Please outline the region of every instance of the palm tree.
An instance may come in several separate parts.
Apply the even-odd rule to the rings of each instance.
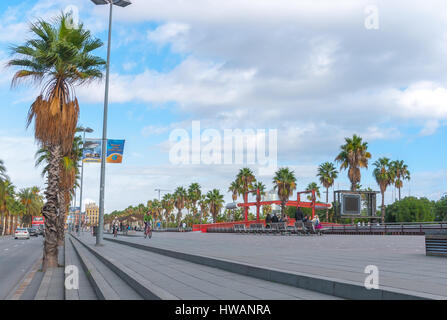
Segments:
[[[213,218],[213,222],[216,223],[217,221],[217,217],[221,210],[223,206],[224,202],[224,196],[219,193],[221,192],[217,189],[213,189],[213,190],[208,192],[206,195],[207,200],[209,205],[209,209],[211,213]]]
[[[64,242],[64,230],[65,220],[71,198],[74,194],[74,188],[76,187],[79,176],[79,171],[78,164],[82,156],[82,136],[75,136],[72,146],[72,149],[63,156],[61,160],[59,177],[60,177],[58,194],[59,214],[57,218],[57,232],[58,246],[62,246]],[[49,172],[50,166],[49,164],[51,155],[47,147],[43,147],[38,150],[35,155],[36,160],[35,167],[45,164],[41,174],[44,178]]]
[[[0,159],[0,182],[7,180],[9,180],[8,176],[6,175],[6,171],[7,171],[5,166],[3,160]]]
[[[293,171],[286,167],[284,168],[280,168],[278,171],[277,170],[273,179],[274,188],[277,192],[278,196],[281,201],[281,214],[284,219],[286,203],[289,199],[293,192],[296,188],[296,178]]]
[[[236,178],[237,185],[239,185],[239,194],[243,196],[244,202],[247,201],[248,196],[248,192],[250,192],[253,187],[253,185],[252,184],[256,182],[256,179],[252,171],[248,168],[241,168]],[[248,209],[246,206],[245,211],[245,213],[248,214]]]
[[[256,182],[253,184],[253,188],[251,192],[251,193],[255,195],[257,201],[261,201],[261,197],[265,195],[266,194],[265,189],[266,191],[266,186],[261,182]],[[257,191],[259,188],[259,194],[258,196]]]
[[[15,188],[9,180],[0,181],[0,212],[2,216],[2,227],[3,225],[1,236],[7,234],[10,229],[10,218],[9,205],[12,199],[14,201],[15,193]]]
[[[30,227],[31,223],[31,218],[32,212],[31,214],[32,207],[36,205],[36,195],[32,192],[31,188],[25,188],[20,190],[18,194],[19,201],[21,202],[24,207],[23,219],[23,223],[29,227]]]
[[[328,162],[324,162],[326,163],[321,164],[318,169],[317,177],[319,177],[320,182],[326,189],[326,203],[330,202],[329,201],[329,188],[333,186],[334,183],[338,176],[338,172],[335,167],[333,163]],[[329,221],[329,208],[326,208],[326,221]]]
[[[253,189],[253,185],[256,181],[256,179],[252,171],[248,168],[241,168],[236,178],[236,183],[240,186],[239,191],[240,194],[244,196],[247,193],[252,189]]]
[[[373,172],[373,176],[374,176],[380,188],[381,193],[382,197],[381,212],[381,217],[382,223],[384,223],[385,217],[385,213],[384,194],[387,187],[393,183],[394,179],[394,173],[393,169],[391,165],[390,159],[384,157],[379,159],[373,164],[375,168]]]
[[[203,219],[206,218],[207,218],[209,211],[209,203],[207,199],[206,195],[202,195],[200,200],[198,202],[200,209],[200,224],[201,224]]]
[[[309,183],[306,189],[306,191],[310,191],[315,190],[315,192],[316,198],[320,198],[321,194],[320,193],[320,188],[316,182],[312,182],[310,183]],[[312,201],[312,195],[308,195],[307,198],[310,201]]]
[[[403,160],[396,160],[391,162],[391,167],[393,171],[395,179],[394,183],[396,188],[398,188],[398,192],[399,202],[401,199],[401,189],[403,186],[403,180],[410,180],[410,173],[408,169],[408,167],[404,162]]]
[[[74,91],[74,87],[102,78],[101,68],[106,64],[104,60],[90,53],[104,44],[98,39],[92,38],[91,33],[80,24],[75,29],[68,25],[68,15],[62,14],[52,24],[42,20],[32,23],[30,28],[33,38],[27,41],[22,45],[12,47],[13,58],[8,62],[8,66],[19,68],[12,80],[12,86],[16,85],[22,80],[28,80],[38,85],[43,83],[40,95],[36,99],[29,110],[27,127],[34,120],[34,134],[37,141],[44,147],[48,148],[50,155],[49,168],[47,177],[46,202],[43,208],[43,214],[45,218],[45,239],[43,263],[42,267],[43,271],[50,267],[58,267],[57,225],[58,219],[58,193],[60,178],[60,168],[61,158],[72,148],[79,112],[79,105]]]
[[[158,199],[154,199],[152,203],[152,210],[155,216],[154,223],[156,218],[161,219],[161,213],[163,209],[161,203]]]
[[[174,204],[178,211],[177,218],[177,225],[179,228],[182,215],[182,210],[185,206],[186,199],[187,197],[187,193],[186,189],[182,187],[179,187],[175,190],[174,195]]]
[[[161,204],[162,204],[162,208],[164,209],[165,218],[166,222],[166,227],[167,227],[171,213],[174,209],[174,198],[172,194],[168,193],[163,196]]]
[[[361,181],[361,177],[360,168],[368,168],[368,161],[371,157],[371,154],[367,150],[367,142],[363,142],[361,137],[354,134],[352,138],[345,138],[345,144],[340,147],[341,151],[335,159],[335,161],[341,163],[340,168],[342,170],[348,169],[348,176],[351,182],[351,191],[355,191],[357,184]]]
[[[237,199],[239,194],[241,194],[240,188],[241,189],[240,185],[239,185],[237,180],[232,182],[228,190],[228,192],[231,192],[232,194],[232,198],[233,202],[236,202]]]
[[[197,183],[193,183],[189,186],[188,191],[188,197],[190,201],[194,216],[198,215],[197,214],[197,210],[196,206],[197,202],[201,197],[201,186]]]

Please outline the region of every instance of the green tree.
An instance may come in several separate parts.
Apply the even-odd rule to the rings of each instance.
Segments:
[[[447,221],[447,196],[445,196],[435,203],[435,220],[438,221]]]
[[[381,213],[381,218],[383,224],[385,221],[385,212],[384,195],[388,186],[392,184],[394,180],[394,174],[389,158],[383,157],[374,162],[375,168],[373,172],[373,176],[380,187],[380,191],[382,196]]]
[[[316,198],[320,198],[321,194],[320,193],[320,188],[316,182],[311,182],[313,183],[309,183],[306,189],[306,191],[316,190],[315,191]],[[310,201],[312,201],[312,196],[311,194],[307,196],[307,199]]]
[[[228,192],[231,192],[232,194],[232,198],[233,202],[236,202],[238,195],[242,193],[240,189],[241,189],[240,185],[239,185],[237,180],[232,182],[228,190]]]
[[[200,209],[200,223],[201,223],[205,220],[206,222],[208,217],[209,211],[209,203],[207,198],[206,195],[202,195],[199,201],[198,202]]]
[[[401,189],[403,186],[403,180],[405,180],[409,181],[410,179],[410,173],[408,169],[408,167],[404,162],[403,160],[396,160],[391,162],[391,166],[395,178],[394,183],[395,187],[398,188],[398,199],[401,200]]]
[[[194,217],[197,217],[197,211],[198,211],[196,206],[197,202],[201,197],[201,186],[197,183],[193,183],[189,186],[188,191],[188,197],[191,203],[191,209],[192,207]]]
[[[386,207],[386,222],[427,222],[435,220],[435,205],[431,201],[426,198],[406,197],[404,199],[395,202],[391,204]]]
[[[293,192],[296,188],[296,178],[293,171],[286,167],[284,168],[280,168],[278,171],[277,170],[273,179],[274,188],[277,192],[278,196],[281,201],[281,214],[284,219],[286,204]]]
[[[367,150],[368,147],[367,142],[363,142],[361,137],[354,134],[352,138],[345,138],[345,144],[340,147],[341,151],[335,159],[335,161],[341,163],[340,170],[344,170],[348,169],[348,177],[351,182],[351,190],[353,191],[357,190],[356,186],[361,181],[361,175],[360,168],[368,168],[368,161],[371,157],[371,154]]]
[[[209,209],[212,215],[213,221],[215,224],[217,221],[217,217],[221,210],[223,206],[224,202],[224,197],[220,192],[218,189],[212,189],[214,190],[208,192],[206,195],[209,206]]]
[[[185,188],[183,187],[178,187],[175,191],[173,195],[174,197],[174,204],[178,211],[177,216],[177,227],[180,227],[180,225],[182,217],[182,210],[185,206],[185,204],[187,197],[187,192]]]
[[[46,232],[42,267],[44,271],[48,268],[58,266],[58,234],[57,222],[59,205],[58,200],[58,194],[60,178],[60,165],[62,156],[71,149],[76,129],[79,112],[79,105],[74,91],[74,87],[86,84],[94,80],[102,78],[101,68],[106,64],[104,60],[91,54],[96,49],[103,45],[99,39],[92,38],[91,33],[80,24],[75,29],[68,25],[68,15],[63,14],[51,23],[41,20],[30,25],[31,38],[22,45],[12,47],[13,58],[8,62],[8,66],[19,68],[12,80],[12,86],[16,85],[23,80],[29,80],[38,85],[43,83],[40,94],[31,106],[28,116],[28,127],[34,119],[34,134],[37,141],[44,147],[48,148],[50,155],[49,168],[47,177],[46,202],[43,208]]]
[[[317,177],[319,177],[320,182],[326,190],[326,203],[329,203],[329,188],[333,186],[334,183],[338,176],[338,172],[335,167],[333,163],[328,162],[324,162],[326,163],[321,164],[318,169]],[[327,207],[326,212],[326,221],[329,221],[329,210]]]

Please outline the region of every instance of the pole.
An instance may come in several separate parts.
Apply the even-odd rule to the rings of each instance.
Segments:
[[[96,246],[101,246],[102,244],[103,233],[104,217],[104,204],[105,174],[106,158],[107,136],[107,120],[108,104],[109,82],[110,60],[111,42],[112,20],[113,3],[110,2],[109,20],[108,43],[106,69],[105,97],[104,102],[103,127],[102,148],[101,165],[100,188],[99,214],[98,229],[96,236]]]
[[[81,160],[82,164],[81,165],[81,176],[80,195],[80,209],[78,223],[78,236],[80,236],[81,223],[82,209],[82,205],[83,187],[83,179],[84,163],[82,159]],[[83,148],[84,150],[85,142],[85,131],[84,129],[83,136]]]

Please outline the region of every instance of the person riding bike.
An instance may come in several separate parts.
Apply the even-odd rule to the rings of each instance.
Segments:
[[[145,235],[147,234],[151,227],[153,219],[152,215],[148,213],[144,217],[145,231]]]

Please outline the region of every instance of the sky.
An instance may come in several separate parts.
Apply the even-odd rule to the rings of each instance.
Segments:
[[[411,182],[404,182],[402,194],[438,200],[447,189],[446,147],[447,133],[447,8],[446,1],[280,0],[169,0],[134,0],[128,8],[115,7],[113,16],[108,139],[126,139],[123,164],[109,164],[106,169],[105,213],[121,209],[158,197],[157,188],[173,191],[178,187],[198,181],[204,192],[218,187],[229,203],[228,187],[243,164],[175,164],[169,156],[174,144],[170,139],[174,131],[185,130],[191,138],[193,121],[200,121],[202,137],[208,128],[222,135],[225,129],[277,130],[277,159],[279,167],[288,166],[296,172],[298,190],[304,190],[309,183],[315,181],[318,164],[328,161],[333,162],[345,138],[357,133],[367,142],[372,156],[368,169],[362,169],[361,186],[379,190],[372,175],[374,161],[381,157],[404,160],[411,173]],[[36,185],[43,188],[46,184],[34,162],[34,155],[38,147],[34,141],[32,127],[27,129],[25,119],[30,106],[41,90],[37,86],[10,87],[13,69],[3,67],[10,57],[10,45],[23,43],[30,37],[28,24],[38,18],[52,19],[68,7],[76,8],[79,18],[95,37],[102,39],[105,45],[94,54],[106,58],[108,11],[105,6],[96,6],[89,0],[32,1],[2,0],[0,6],[0,152],[13,183],[19,188]],[[104,81],[75,89],[81,108],[79,124],[93,128],[90,138],[101,138],[104,94]],[[99,201],[100,164],[86,164],[84,174],[84,203]],[[341,171],[335,185],[335,189],[350,189],[346,171]],[[272,175],[257,176],[268,188],[272,189]],[[391,186],[385,194],[385,203],[391,203],[396,193]],[[260,164],[246,164],[257,173]],[[216,143],[204,140],[201,147]]]

